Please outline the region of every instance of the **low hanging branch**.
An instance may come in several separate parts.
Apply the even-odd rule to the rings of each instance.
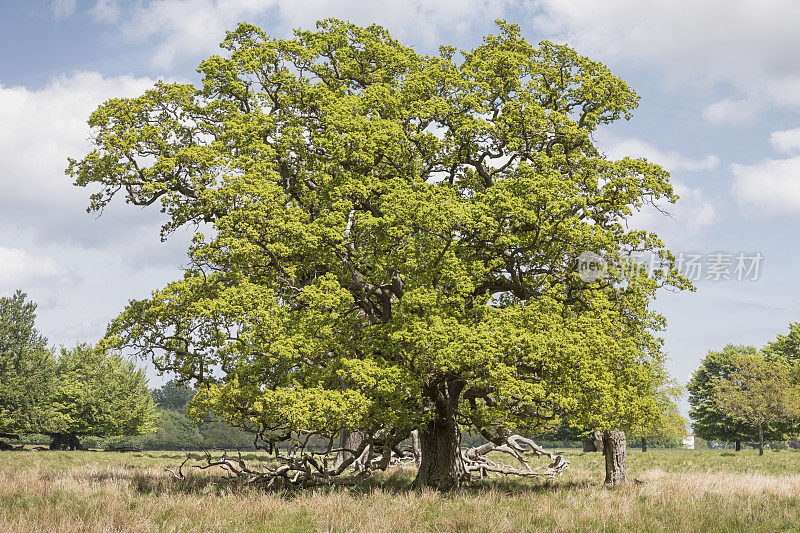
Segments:
[[[224,449],[220,458],[214,458],[210,452],[205,451],[205,463],[191,466],[203,471],[217,466],[225,471],[228,477],[242,480],[248,484],[262,484],[267,488],[282,488],[291,487],[306,488],[320,486],[353,486],[378,471],[384,471],[391,467],[403,468],[419,461],[413,447],[393,445],[390,441],[377,442],[375,437],[367,438],[355,449],[330,447],[320,452],[307,451],[305,445],[300,445],[296,452],[286,456],[276,457],[277,464],[256,469],[247,466],[240,452],[234,460]],[[528,477],[539,476],[554,477],[562,473],[571,463],[563,456],[547,451],[532,440],[519,435],[510,435],[501,445],[492,442],[460,451],[466,471],[470,476],[474,473],[483,478],[492,475],[512,475]],[[552,461],[546,468],[532,468],[522,455],[529,451],[538,456],[546,456]],[[491,452],[505,453],[515,458],[523,467],[519,468],[491,460],[486,456]],[[328,468],[328,457],[341,451],[348,452],[348,457],[338,465]],[[175,479],[184,480],[183,466],[190,460],[189,455],[176,470],[166,469]]]

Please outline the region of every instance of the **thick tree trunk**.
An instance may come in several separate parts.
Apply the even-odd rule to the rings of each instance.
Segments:
[[[77,436],[73,434],[55,434],[51,435],[52,439],[49,449],[52,450],[85,450],[85,449],[80,442]]]
[[[764,451],[764,447],[763,432],[762,424],[759,423],[758,427],[759,441],[759,456],[763,456]]]
[[[735,451],[741,451],[741,442],[740,440],[736,440],[735,443]]]
[[[642,452],[647,452],[647,442],[646,437],[641,437],[641,444]]]
[[[422,457],[417,475],[412,485],[416,489],[427,487],[442,491],[450,490],[458,487],[468,476],[465,469],[460,448],[460,431],[457,421],[457,413],[459,398],[463,388],[463,382],[445,382],[432,386],[426,387],[424,391],[427,400],[435,413],[435,418],[420,430],[420,440]]]
[[[340,444],[340,448],[344,448],[356,450],[360,447],[365,435],[362,432],[352,431],[346,429],[341,431]],[[344,461],[353,455],[347,451],[338,451],[334,464],[334,468],[338,468]]]
[[[606,473],[605,484],[609,486],[618,486],[624,484],[626,480],[626,441],[625,432],[618,430],[606,430],[603,435],[603,439]]]
[[[596,442],[592,439],[586,438],[582,438],[583,453],[584,452],[597,452],[598,450],[596,446]]]

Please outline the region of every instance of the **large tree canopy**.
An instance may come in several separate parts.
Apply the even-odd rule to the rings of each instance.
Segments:
[[[423,454],[417,484],[448,488],[464,477],[464,466],[458,450],[459,426],[471,426],[499,446],[515,431],[534,430],[558,416],[579,427],[617,428],[658,407],[653,392],[662,360],[654,333],[664,321],[647,307],[658,286],[687,287],[655,234],[627,228],[626,218],[647,203],[676,200],[664,169],[641,159],[607,160],[592,143],[595,128],[631,116],[639,97],[606,67],[553,42],[532,46],[521,37],[518,26],[499,22],[500,31],[469,52],[443,46],[437,56],[423,56],[395,41],[384,29],[325,20],[313,31],[297,31],[294,39],[275,39],[253,25],[242,24],[221,44],[227,53],[201,62],[202,85],[160,83],[138,98],[109,100],[90,116],[95,150],[81,160],[70,160],[68,171],[77,185],[97,187],[89,209],[99,211],[119,193],[135,205],[159,204],[168,217],[163,236],[183,225],[206,225],[194,240],[185,277],[131,305],[110,325],[109,338],[152,359],[160,370],[203,384],[194,403],[258,434],[265,442],[315,433],[332,438],[346,427],[368,436],[355,456],[368,449],[378,467],[387,465],[390,450],[419,428]],[[649,276],[630,276],[623,263],[632,252],[658,254],[666,268]],[[577,256],[588,251],[601,255],[608,264],[607,275],[591,281],[580,279]],[[302,482],[328,481],[349,466],[347,462],[338,469],[297,470]]]

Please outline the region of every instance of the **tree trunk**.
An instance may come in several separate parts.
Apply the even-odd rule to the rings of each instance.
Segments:
[[[434,409],[435,418],[420,429],[420,439],[422,456],[417,475],[412,485],[415,489],[427,487],[442,491],[450,490],[458,487],[468,476],[464,466],[460,448],[460,431],[457,421],[457,414],[459,398],[464,386],[463,382],[445,382],[436,385],[424,387],[424,392],[427,404]]]
[[[641,442],[642,452],[647,452],[647,442],[646,437],[641,437]]]
[[[360,447],[365,435],[362,432],[352,431],[346,429],[341,431],[340,444],[340,448],[346,448],[356,450]],[[334,468],[338,468],[344,461],[352,456],[351,452],[345,451],[338,451],[334,464]]]
[[[49,449],[52,450],[85,450],[85,449],[80,442],[77,436],[73,434],[61,433],[63,434],[55,434],[51,435],[52,439]]]
[[[596,446],[596,442],[592,439],[586,438],[582,438],[583,452],[597,452],[598,450]]]
[[[762,424],[760,423],[758,424],[759,444],[759,456],[763,456],[764,451],[763,442],[763,431]]]
[[[736,440],[735,443],[735,451],[741,451],[741,442],[740,440]]]
[[[599,430],[595,430],[594,434],[594,438],[596,451],[605,453],[604,452],[603,435],[601,431]]]
[[[612,487],[624,484],[626,480],[626,441],[625,432],[618,430],[606,430],[603,435],[603,439],[606,471],[605,484]]]

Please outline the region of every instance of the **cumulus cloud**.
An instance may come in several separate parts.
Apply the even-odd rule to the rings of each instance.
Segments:
[[[612,159],[620,159],[624,157],[643,157],[662,166],[672,172],[684,170],[691,171],[711,170],[718,166],[720,162],[718,157],[710,154],[697,158],[687,157],[673,150],[665,151],[641,139],[607,137],[601,140],[601,144],[607,156]]]
[[[55,78],[40,89],[0,86],[0,149],[2,192],[0,196],[0,293],[10,293],[19,288],[27,292],[32,300],[39,304],[39,327],[52,342],[70,344],[78,340],[95,341],[102,335],[105,324],[123,309],[128,299],[146,297],[151,291],[180,276],[179,266],[186,263],[188,232],[181,232],[166,243],[159,242],[158,231],[162,218],[157,208],[141,210],[115,201],[99,219],[84,212],[91,191],[74,187],[64,172],[68,156],[80,157],[88,151],[90,131],[86,122],[91,112],[107,98],[136,96],[153,85],[154,79],[126,76],[105,76],[95,72],[78,72]]]
[[[53,258],[45,256],[35,256],[22,249],[0,247],[0,294],[7,295],[18,288],[44,282],[49,285],[70,285],[78,282],[79,278],[76,274]]]
[[[218,51],[218,44],[224,38],[226,30],[233,29],[238,22],[245,20],[259,23],[271,29],[276,36],[287,36],[296,27],[311,28],[317,20],[332,17],[342,18],[363,25],[378,23],[387,27],[400,39],[410,39],[427,46],[438,44],[443,32],[463,34],[475,24],[486,24],[495,18],[503,17],[512,0],[440,0],[433,2],[425,0],[385,0],[380,2],[313,0],[302,2],[291,0],[157,0],[132,6],[122,18],[118,14],[113,20],[118,20],[121,36],[132,42],[155,42],[151,63],[158,68],[167,68],[180,61],[189,58],[194,60]],[[108,0],[101,0],[94,6],[107,5]]]
[[[654,231],[668,242],[670,246],[686,246],[691,244],[694,237],[703,229],[716,221],[716,210],[714,204],[700,188],[690,187],[674,176],[671,180],[675,192],[680,198],[677,203],[659,206],[660,210],[647,205],[630,220],[632,226]],[[620,159],[624,157],[643,157],[650,161],[658,164],[674,174],[712,170],[720,164],[719,157],[710,154],[695,158],[686,156],[674,150],[664,150],[643,140],[632,138],[619,138],[607,135],[600,139],[601,148],[610,159]],[[670,215],[665,217],[664,212]]]
[[[783,159],[770,159],[751,165],[736,164],[732,165],[732,171],[735,177],[732,189],[732,193],[741,206],[750,209],[753,214],[763,215],[785,215],[796,216],[800,215],[800,157],[790,157]]]
[[[590,0],[534,0],[532,10],[535,27],[560,40],[568,41],[583,52],[609,60],[619,59],[662,74],[674,82],[699,84],[711,87],[722,85],[733,88],[738,97],[710,106],[706,111],[708,120],[725,121],[743,111],[750,113],[755,102],[800,106],[800,55],[794,53],[800,45],[800,35],[795,27],[800,14],[800,3],[790,0],[778,0],[766,3],[749,0],[675,0],[668,2],[642,2],[635,0],[612,0],[601,2]]]
[[[88,201],[88,191],[74,187],[64,173],[68,156],[79,157],[88,151],[89,128],[86,122],[90,114],[100,103],[111,97],[137,95],[153,84],[154,80],[128,76],[106,77],[94,72],[81,72],[68,76],[58,77],[41,89],[33,90],[23,87],[0,87],[0,157],[3,162],[3,193],[0,197],[0,226],[5,234],[20,232],[32,233],[43,239],[70,240],[89,244],[110,229],[108,224],[101,230],[84,227],[92,219],[84,212]]]
[[[737,100],[725,99],[709,105],[703,111],[703,117],[709,122],[716,124],[740,124],[745,123],[753,119],[760,109],[760,104],[752,100],[743,99]]]
[[[800,128],[790,130],[778,131],[773,132],[770,137],[770,141],[773,147],[777,152],[784,153],[791,153],[800,151]]]

